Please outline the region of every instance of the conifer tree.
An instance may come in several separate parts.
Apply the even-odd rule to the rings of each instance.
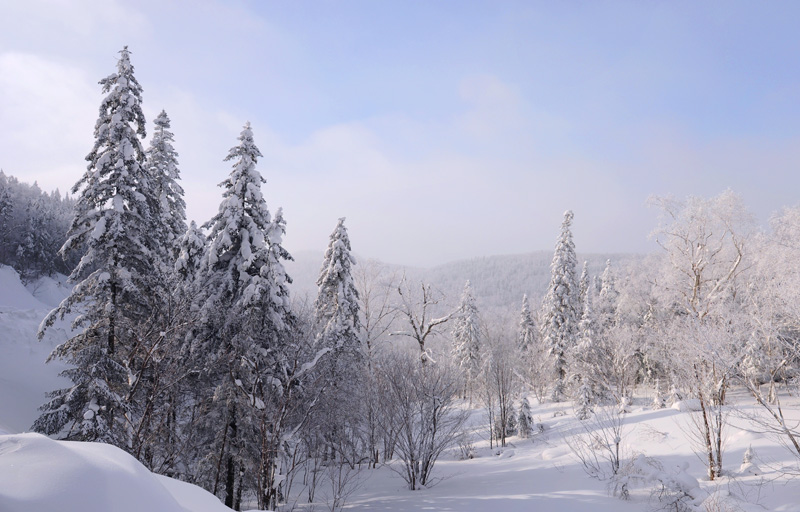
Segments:
[[[584,261],[579,281],[579,289],[578,304],[583,305],[585,301],[590,285],[590,277],[588,271],[588,261]]]
[[[518,340],[517,345],[519,350],[524,354],[533,349],[538,342],[538,332],[530,308],[527,293],[523,297],[518,330]]]
[[[203,376],[207,391],[206,414],[198,426],[197,435],[205,439],[206,457],[214,461],[214,470],[203,483],[214,493],[223,492],[226,505],[233,506],[241,495],[242,481],[236,476],[248,470],[258,473],[258,466],[246,466],[258,460],[258,441],[252,437],[257,433],[247,429],[253,406],[264,411],[264,401],[251,392],[266,387],[269,378],[261,372],[275,368],[281,352],[280,342],[292,323],[288,291],[289,279],[280,260],[291,259],[280,243],[285,229],[282,214],[272,219],[260,188],[265,181],[256,169],[257,158],[262,156],[254,142],[251,127],[247,122],[239,137],[239,144],[231,149],[225,161],[234,161],[230,176],[219,185],[225,189],[219,211],[204,227],[210,229],[207,246],[200,265],[201,316],[204,326],[193,349],[193,361]]]
[[[617,306],[619,299],[619,292],[616,287],[616,278],[612,267],[611,260],[609,259],[601,276],[600,281],[600,289],[597,303],[598,321],[601,328],[607,329],[613,325],[615,321]]]
[[[543,341],[553,359],[554,375],[555,380],[551,397],[556,401],[562,400],[567,372],[567,353],[575,345],[578,333],[579,309],[578,299],[579,291],[576,276],[576,255],[570,227],[573,219],[573,211],[567,211],[564,215],[561,232],[557,241],[551,266],[551,279],[543,303],[541,332]]]
[[[186,231],[180,238],[177,243],[178,251],[178,256],[175,262],[174,271],[178,276],[181,282],[188,284],[194,283],[198,271],[204,254],[206,242],[206,238],[202,230],[198,228],[195,222],[193,220]]]
[[[575,413],[577,418],[582,421],[586,420],[591,417],[593,411],[592,404],[594,400],[591,387],[587,379],[583,379],[579,388],[577,397],[575,403],[576,411]]]
[[[163,109],[155,120],[155,130],[149,147],[146,152],[146,169],[153,187],[151,226],[151,238],[154,248],[164,265],[165,270],[171,269],[177,255],[177,243],[187,230],[183,190],[179,183],[178,155],[173,146],[174,136],[170,129],[170,120]]]
[[[587,286],[587,290],[584,298],[583,309],[579,326],[579,336],[577,345],[573,349],[572,359],[573,363],[573,375],[576,381],[580,383],[575,399],[576,415],[580,420],[588,419],[592,412],[592,405],[595,401],[595,391],[594,386],[598,377],[597,373],[603,371],[597,366],[600,359],[598,340],[597,322],[592,305],[593,303],[592,287]]]
[[[517,422],[519,435],[523,438],[528,438],[532,434],[533,428],[533,421],[529,402],[527,398],[523,398],[519,409]]]
[[[54,350],[49,359],[62,359],[71,366],[61,374],[73,382],[71,386],[51,393],[51,401],[42,408],[44,412],[34,425],[34,430],[70,439],[99,440],[126,447],[133,413],[128,397],[138,371],[130,366],[135,360],[136,340],[130,338],[136,324],[148,315],[148,278],[154,265],[153,257],[145,241],[150,224],[149,185],[143,166],[144,154],[140,139],[145,137],[145,121],[141,107],[142,89],[135,77],[126,46],[120,53],[116,72],[100,81],[104,95],[94,133],[94,147],[86,158],[89,163],[87,171],[72,189],[73,194],[79,193],[67,239],[61,250],[62,255],[84,247],[85,252],[70,276],[70,281],[77,284],[71,294],[44,319],[39,332],[40,339],[55,320],[73,312],[81,312],[73,322],[76,334]]]
[[[364,357],[360,344],[360,336],[361,330],[359,296],[352,274],[352,267],[357,263],[351,252],[351,245],[345,225],[345,218],[340,218],[335,229],[330,236],[323,263],[316,283],[319,288],[318,296],[314,304],[315,317],[319,330],[318,345],[332,349],[338,372],[349,367],[352,378],[352,365],[360,365]]]
[[[452,333],[453,343],[453,356],[454,362],[462,371],[464,378],[464,396],[471,396],[474,384],[479,374],[481,363],[481,333],[478,309],[472,292],[470,282],[467,281],[463,290],[459,307],[455,316]]]

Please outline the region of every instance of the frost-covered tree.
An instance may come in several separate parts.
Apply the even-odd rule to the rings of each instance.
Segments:
[[[320,367],[318,373],[328,389],[323,393],[320,408],[319,428],[325,443],[327,456],[341,463],[343,458],[351,459],[360,458],[362,447],[359,433],[363,424],[358,415],[363,404],[358,401],[360,386],[365,376],[365,355],[361,345],[362,328],[360,318],[359,294],[355,286],[352,269],[356,262],[351,253],[351,245],[345,225],[345,218],[340,218],[334,230],[331,234],[317,281],[318,295],[314,303],[314,317],[318,332],[315,342],[318,348],[331,351],[331,355]]]
[[[434,317],[433,312],[438,306],[444,297],[429,284],[420,282],[421,291],[415,296],[404,275],[397,287],[400,303],[397,308],[397,314],[406,329],[389,333],[393,336],[405,336],[413,339],[417,344],[420,350],[420,359],[422,363],[435,362],[430,347],[426,347],[426,341],[440,332],[446,322],[452,318],[454,311],[442,317]]]
[[[584,388],[588,388],[590,395],[592,391],[592,384],[602,382],[602,378],[597,374],[607,369],[600,366],[603,360],[600,339],[600,334],[597,327],[597,322],[593,306],[593,296],[591,288],[587,286],[587,291],[584,297],[581,319],[579,323],[577,343],[571,350],[571,369],[574,380],[580,383],[581,388],[576,396],[576,400],[581,401],[586,392]]]
[[[199,273],[202,328],[193,347],[193,363],[202,374],[207,391],[206,414],[196,433],[207,438],[205,449],[215,468],[203,483],[216,493],[222,490],[227,506],[233,506],[243,484],[237,475],[248,469],[248,462],[259,457],[245,457],[247,449],[257,451],[258,442],[248,438],[247,426],[254,408],[262,412],[266,409],[265,397],[254,394],[255,389],[265,392],[271,379],[266,373],[277,371],[282,355],[281,343],[292,324],[288,290],[289,279],[281,261],[291,258],[281,245],[285,226],[280,210],[272,219],[261,190],[264,180],[256,168],[258,157],[262,156],[254,142],[251,127],[247,122],[239,137],[239,144],[231,149],[225,161],[233,161],[233,168],[228,178],[220,184],[225,189],[218,213],[203,226],[209,230],[208,245],[201,262]]]
[[[163,109],[154,122],[155,126],[154,133],[146,153],[146,169],[153,187],[151,226],[151,241],[166,270],[171,268],[177,255],[177,243],[187,231],[183,190],[179,183],[180,173],[178,166],[177,153],[173,145],[175,135],[169,130],[171,121]]]
[[[588,379],[583,379],[579,388],[575,402],[575,414],[578,419],[582,421],[589,419],[591,417],[593,410],[592,405],[594,401],[593,393]]]
[[[601,328],[608,328],[615,322],[616,312],[620,294],[617,288],[616,281],[616,277],[610,259],[606,261],[606,265],[599,282],[599,290],[596,309],[598,316],[598,323]]]
[[[518,413],[517,423],[519,436],[523,438],[529,438],[533,432],[533,420],[530,407],[530,404],[527,397],[522,399]]]
[[[200,267],[206,244],[206,238],[202,230],[198,228],[195,222],[192,220],[188,228],[178,241],[178,256],[175,262],[174,271],[183,283],[193,283]]]
[[[76,284],[69,297],[47,316],[40,327],[39,336],[59,318],[75,312],[74,335],[54,350],[49,359],[62,359],[71,367],[62,373],[72,382],[71,386],[51,393],[51,399],[34,425],[36,430],[70,439],[99,440],[126,447],[135,413],[129,394],[139,378],[139,339],[132,339],[137,326],[149,313],[149,280],[155,262],[147,242],[150,219],[148,177],[143,167],[144,155],[140,139],[145,136],[145,121],[141,106],[142,89],[135,77],[127,47],[121,50],[116,72],[100,81],[104,95],[94,133],[94,147],[86,158],[89,163],[87,171],[72,189],[72,193],[79,193],[67,239],[61,250],[62,255],[78,249],[85,251],[69,279]]]
[[[475,381],[478,376],[481,365],[481,333],[479,313],[469,281],[467,281],[463,290],[459,307],[454,317],[454,323],[452,333],[453,346],[452,353],[455,365],[460,368],[464,379],[464,395],[471,397]]]
[[[280,244],[284,229],[282,216],[277,216],[273,221],[261,191],[261,184],[266,182],[256,169],[257,158],[262,156],[254,142],[251,128],[248,122],[239,136],[240,144],[231,149],[224,161],[234,161],[233,169],[228,178],[219,185],[224,188],[223,197],[218,213],[202,227],[209,229],[208,244],[201,265],[201,271],[205,292],[203,310],[206,317],[212,317],[221,310],[233,308],[242,311],[267,299],[266,318],[278,329],[285,328],[289,308],[288,287],[289,280],[280,261],[291,258]],[[237,322],[235,315],[226,315],[229,320],[222,319],[222,327],[228,327],[228,322]]]
[[[345,218],[340,218],[334,230],[331,234],[317,282],[319,292],[314,304],[315,317],[319,330],[318,343],[322,346],[332,348],[337,372],[344,371],[353,377],[354,366],[360,365],[364,358],[360,342],[361,329],[359,295],[354,282],[352,268],[357,262],[351,253],[351,245],[345,225]]]
[[[588,261],[584,261],[581,274],[579,280],[578,303],[582,305],[586,301],[586,296],[589,291],[591,281],[588,270]]]
[[[579,292],[576,270],[576,260],[575,248],[570,227],[573,219],[573,211],[565,212],[560,234],[557,241],[551,266],[551,279],[543,302],[541,330],[542,339],[553,360],[554,380],[552,398],[559,401],[563,398],[564,389],[567,372],[567,354],[577,341],[580,312],[578,300]]]
[[[525,354],[536,347],[538,344],[538,332],[529,304],[527,294],[524,294],[518,327],[518,335],[517,346],[521,353]]]

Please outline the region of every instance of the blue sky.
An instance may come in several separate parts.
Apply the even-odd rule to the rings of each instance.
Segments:
[[[645,206],[648,195],[713,196],[728,188],[738,191],[763,223],[779,206],[796,204],[800,161],[799,5],[791,2],[625,2],[305,1],[283,2],[147,1],[0,1],[0,166],[8,173],[48,188],[68,189],[82,173],[101,96],[97,81],[113,71],[118,49],[128,44],[143,92],[148,121],[164,107],[172,118],[191,218],[203,222],[213,215],[221,197],[217,185],[230,170],[222,160],[249,119],[264,157],[259,163],[270,208],[283,206],[288,223],[286,245],[290,250],[323,249],[338,217],[345,216],[357,253],[393,262],[427,265],[468,257],[552,249],[564,209],[575,210],[575,245],[582,252],[638,252],[656,249],[646,236],[655,226],[656,213]]]

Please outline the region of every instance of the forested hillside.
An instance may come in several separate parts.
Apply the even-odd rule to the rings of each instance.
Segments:
[[[16,269],[24,279],[34,279],[42,275],[51,276],[57,273],[68,274],[77,262],[75,256],[63,258],[59,255],[59,250],[66,239],[66,233],[73,214],[74,201],[68,196],[62,196],[58,190],[49,193],[41,189],[38,184],[26,184],[0,170],[0,264],[10,266]]]

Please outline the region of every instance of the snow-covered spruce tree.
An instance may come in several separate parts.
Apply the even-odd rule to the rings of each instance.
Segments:
[[[481,334],[479,314],[471,288],[470,282],[467,281],[463,290],[459,307],[455,315],[452,336],[453,343],[452,352],[454,363],[461,371],[463,382],[463,397],[471,400],[474,386],[481,368]]]
[[[194,283],[201,264],[206,244],[206,238],[202,230],[197,227],[195,221],[191,221],[189,226],[185,233],[179,239],[177,244],[178,250],[178,255],[174,265],[174,271],[182,283]]]
[[[593,308],[593,298],[592,287],[587,286],[587,290],[584,297],[583,310],[578,328],[579,334],[577,343],[570,351],[570,363],[572,378],[578,386],[575,397],[576,416],[582,420],[587,419],[591,411],[591,404],[595,402],[596,389],[602,387],[605,379],[601,372],[608,369],[601,363],[605,361],[601,354],[600,334],[598,330],[596,317]]]
[[[360,387],[366,376],[365,368],[366,358],[361,346],[362,327],[360,317],[359,295],[353,277],[353,267],[356,261],[351,252],[352,248],[344,222],[346,218],[340,218],[329,238],[329,242],[317,280],[318,295],[313,305],[317,335],[315,343],[318,348],[330,350],[331,354],[319,368],[318,375],[325,387],[315,425],[322,434],[326,451],[322,456],[330,458],[332,464],[341,464],[345,460],[357,460],[364,457],[360,435],[363,419],[359,417],[362,404],[358,402]]]
[[[360,343],[361,329],[359,295],[354,283],[352,268],[357,262],[351,253],[351,245],[345,225],[345,218],[340,218],[335,229],[331,234],[317,281],[318,295],[314,303],[315,318],[319,331],[317,344],[332,349],[333,353],[334,374],[335,378],[353,379],[357,375],[364,356]]]
[[[519,350],[523,355],[536,348],[538,344],[538,331],[530,309],[527,293],[523,297],[518,328],[518,340],[517,345]]]
[[[178,242],[187,230],[183,190],[178,181],[180,177],[177,159],[178,155],[173,145],[174,136],[170,129],[170,120],[163,109],[154,121],[155,127],[152,139],[146,153],[146,169],[153,187],[151,226],[151,239],[158,256],[167,270],[171,269],[177,256]]]
[[[150,368],[141,375],[135,398],[143,412],[140,424],[136,426],[132,453],[149,468],[156,471],[171,471],[175,465],[173,454],[178,452],[177,440],[181,435],[175,413],[184,394],[180,384],[185,384],[182,349],[185,344],[185,325],[192,323],[190,316],[192,298],[176,280],[186,283],[184,279],[176,275],[174,269],[179,250],[179,242],[187,230],[183,190],[179,183],[178,155],[173,146],[174,139],[166,112],[162,110],[154,121],[155,129],[149,146],[145,153],[145,168],[150,191],[146,195],[150,210],[148,245],[152,252],[155,265],[152,271],[150,292],[156,304],[149,323],[152,327],[150,334],[141,337],[154,339],[146,344],[143,351],[147,356]]]
[[[60,251],[63,255],[75,250],[86,250],[70,277],[71,282],[77,283],[70,295],[42,321],[39,337],[59,318],[74,312],[78,315],[73,322],[76,334],[54,350],[49,359],[62,359],[71,367],[61,373],[72,382],[72,386],[52,392],[50,402],[42,407],[43,413],[33,426],[34,430],[68,439],[99,440],[127,448],[133,423],[130,393],[139,372],[134,366],[139,340],[132,338],[133,327],[147,317],[149,308],[148,279],[155,263],[146,242],[150,220],[147,176],[143,168],[144,154],[140,140],[145,136],[145,121],[141,106],[142,90],[134,75],[127,47],[121,50],[116,72],[100,81],[105,96],[100,106],[93,149],[86,158],[89,163],[87,171],[72,189],[72,193],[79,193],[67,239]]]
[[[575,414],[578,419],[582,421],[586,420],[591,417],[593,410],[592,405],[594,401],[593,393],[589,381],[584,377],[579,388],[578,389],[575,401]]]
[[[519,436],[523,438],[529,438],[533,432],[533,420],[530,407],[530,404],[527,398],[523,398],[519,408],[517,421]]]
[[[605,268],[600,278],[600,287],[597,302],[596,309],[598,316],[598,324],[601,329],[605,329],[609,328],[615,323],[616,317],[617,306],[620,294],[616,286],[616,276],[612,268],[611,259],[607,260]]]
[[[201,483],[214,493],[222,493],[227,506],[236,506],[246,483],[238,476],[245,472],[254,476],[264,471],[262,456],[275,458],[274,448],[259,441],[259,425],[266,427],[267,418],[257,421],[254,416],[267,410],[264,396],[256,396],[255,391],[271,390],[270,378],[266,373],[278,370],[282,350],[280,345],[292,323],[288,292],[288,279],[281,260],[291,258],[280,244],[284,229],[283,218],[278,215],[272,219],[261,191],[261,184],[265,182],[256,169],[257,158],[262,156],[254,142],[251,127],[247,122],[239,137],[240,144],[231,149],[225,161],[234,160],[230,176],[220,184],[224,190],[219,212],[203,226],[209,229],[208,246],[201,263],[199,277],[203,329],[194,345],[192,361],[202,376],[205,388],[205,414],[196,429],[196,435],[204,440],[205,457],[200,462],[213,470],[197,477]],[[268,447],[270,453],[262,453]]]
[[[562,401],[567,371],[567,353],[577,342],[580,313],[578,300],[579,292],[576,276],[576,255],[570,227],[573,219],[573,211],[565,212],[560,235],[556,244],[551,269],[551,279],[543,302],[541,330],[542,340],[553,360],[554,378],[552,397],[554,401]]]
[[[586,296],[589,291],[590,285],[590,277],[588,271],[588,261],[584,261],[581,274],[579,280],[578,304],[583,305],[586,299]]]

